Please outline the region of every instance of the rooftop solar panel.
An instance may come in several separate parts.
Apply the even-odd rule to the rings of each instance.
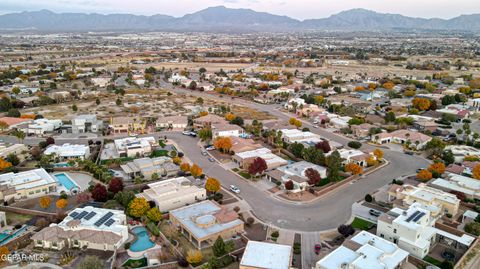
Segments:
[[[97,221],[93,224],[98,227],[100,226],[112,216],[115,215],[111,212],[108,212]]]
[[[413,219],[419,214],[421,213],[420,211],[416,211],[406,219],[406,222],[409,222]]]
[[[415,223],[417,221],[425,215],[425,214],[426,213],[422,212],[416,216],[413,220]]]
[[[112,225],[115,221],[112,219],[110,219],[105,222],[105,226],[109,226],[108,227]]]
[[[96,212],[92,212],[94,211],[91,212],[87,215],[84,217],[84,219],[89,220],[95,216],[96,214]]]
[[[69,216],[73,217],[72,218],[78,215],[78,212],[72,212],[72,214],[71,212]]]
[[[82,212],[75,216],[74,219],[80,219],[84,217],[84,216],[88,214],[88,211],[82,211]]]

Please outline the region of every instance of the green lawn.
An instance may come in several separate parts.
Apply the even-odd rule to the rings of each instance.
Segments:
[[[362,230],[368,230],[375,224],[373,223],[359,218],[355,218],[352,223],[351,226],[354,228]]]
[[[33,218],[33,216],[24,214],[19,214],[11,212],[6,212],[6,217],[8,221],[8,223],[18,224],[25,223]]]
[[[169,152],[166,150],[159,150],[152,152],[153,153],[149,156],[151,157],[154,157],[169,156]]]
[[[251,175],[247,172],[243,171],[241,171],[237,173],[246,179],[251,179]]]
[[[148,265],[147,260],[146,258],[142,258],[138,260],[130,259],[125,262],[123,266],[127,268],[139,268],[144,267]]]
[[[432,257],[428,256],[426,256],[423,260],[434,265],[438,267],[440,267],[440,266],[442,263],[443,262],[439,261],[436,259]]]

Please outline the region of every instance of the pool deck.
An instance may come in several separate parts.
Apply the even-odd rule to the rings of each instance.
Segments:
[[[149,251],[156,250],[160,250],[161,248],[161,246],[152,241],[154,244],[154,246],[150,248],[146,249],[142,251],[132,251],[129,249],[127,250],[127,254],[132,258],[139,258],[146,257],[148,260],[148,255],[146,255]],[[133,240],[129,240],[129,242],[133,244],[138,238],[138,236],[132,231],[135,229],[140,227],[146,230],[150,237],[150,234],[145,226],[141,225],[137,225],[129,227],[129,233],[135,236]]]
[[[60,174],[64,174],[68,176],[72,182],[76,183],[75,184],[78,188],[78,192],[82,192],[87,190],[90,182],[94,179],[89,175],[83,173],[71,172],[56,172],[51,175],[54,176]],[[69,190],[66,189],[61,183],[57,181],[58,182],[57,189],[57,193],[59,194],[63,191],[64,191],[69,194]]]

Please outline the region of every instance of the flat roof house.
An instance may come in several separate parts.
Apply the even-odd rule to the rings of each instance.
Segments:
[[[212,127],[212,139],[214,139],[218,137],[238,137],[242,134],[244,130],[240,126],[231,124],[213,124]]]
[[[57,181],[41,167],[37,169],[16,173],[12,172],[0,175],[0,200],[7,201],[14,199],[24,199],[42,196],[56,191]]]
[[[56,145],[49,145],[44,152],[45,155],[54,155],[59,158],[62,161],[70,159],[79,159],[84,160],[89,158],[90,154],[90,147],[86,145],[72,144],[66,143],[60,146]]]
[[[77,208],[72,211],[58,224],[52,224],[33,235],[31,238],[34,242],[35,246],[40,248],[60,250],[64,248],[84,248],[107,251],[114,251],[120,248],[121,246],[129,237],[125,214],[120,210],[115,210],[88,206],[83,208]]]
[[[465,157],[468,156],[480,156],[480,150],[474,147],[463,145],[450,145],[445,147],[445,150],[449,150],[453,152],[454,158],[455,163],[461,163],[463,162]]]
[[[203,188],[199,188],[191,183],[186,177],[179,177],[149,184],[147,189],[135,196],[142,197],[149,201],[153,201],[162,213],[195,203],[206,199],[206,190]]]
[[[248,242],[240,262],[240,269],[287,269],[291,268],[292,258],[293,258],[292,251],[292,247],[287,245],[276,244],[263,242],[253,241],[248,241]]]
[[[316,263],[315,269],[394,269],[403,268],[408,262],[408,252],[401,249],[396,245],[386,240],[365,231],[362,231],[350,239],[345,240],[342,246],[338,247],[326,256]]]
[[[176,176],[180,170],[179,166],[173,163],[173,161],[170,157],[162,156],[161,157],[151,158],[144,158],[136,159],[120,166],[124,173],[131,177],[132,179],[138,176],[142,176],[147,179],[152,179],[152,174],[157,174],[158,178]]]
[[[95,132],[99,132],[103,127],[103,121],[97,119],[97,116],[93,114],[83,114],[85,115],[80,115],[72,119],[72,133],[80,133]]]
[[[299,142],[297,143],[306,142],[317,143],[321,141],[320,136],[311,132],[308,131],[304,132],[300,130],[296,129],[283,129],[279,131],[282,133],[282,140],[288,143],[290,143]]]
[[[119,155],[128,157],[143,156],[150,154],[153,150],[154,147],[158,146],[158,143],[154,137],[127,137],[120,139],[115,139],[114,142],[115,147]]]
[[[234,211],[221,206],[209,200],[201,202],[170,211],[170,219],[173,225],[179,228],[182,233],[199,249],[213,245],[216,239],[220,236],[225,240],[229,240],[231,238],[236,236],[244,231],[244,223],[238,218],[238,214]]]
[[[385,214],[381,215],[378,219],[377,226],[377,235],[396,244],[401,248],[416,257],[422,259],[439,243],[444,243],[448,245],[453,249],[466,250],[474,242],[475,238],[469,235],[462,233],[461,235],[448,232],[435,227],[435,223],[436,219],[432,217],[432,214],[428,207],[418,203],[414,203],[407,209],[394,208]]]
[[[452,214],[454,217],[458,212],[460,201],[454,194],[445,192],[441,190],[430,187],[422,183],[416,186],[406,184],[401,186],[399,185],[392,185],[388,193],[390,202],[396,199],[401,200],[402,204],[408,206],[414,203],[419,203],[430,208],[433,217],[438,218],[446,214]]]
[[[113,134],[124,134],[128,133],[129,134],[133,132],[137,132],[144,133],[146,125],[146,121],[145,120],[141,118],[131,117],[116,117],[111,119],[109,127],[111,130]]]
[[[457,191],[465,194],[467,197],[475,199],[480,199],[480,180],[456,174],[450,173],[446,173],[443,178],[438,178],[432,181],[430,184],[435,187],[449,192],[452,191]]]
[[[29,123],[23,128],[22,129],[26,134],[43,135],[46,133],[55,131],[56,130],[63,126],[63,124],[62,120],[56,119],[52,120],[41,118],[43,119],[37,119],[30,123]]]

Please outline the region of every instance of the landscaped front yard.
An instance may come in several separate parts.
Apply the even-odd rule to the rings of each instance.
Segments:
[[[371,229],[375,224],[371,222],[361,219],[356,217],[351,224],[352,227],[357,229],[364,230],[366,231]]]

